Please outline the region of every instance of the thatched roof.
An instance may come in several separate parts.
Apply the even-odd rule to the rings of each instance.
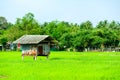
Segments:
[[[54,42],[54,39],[48,35],[25,35],[21,37],[12,43],[18,44],[16,43],[25,44],[37,44],[48,38],[50,39],[50,42]]]

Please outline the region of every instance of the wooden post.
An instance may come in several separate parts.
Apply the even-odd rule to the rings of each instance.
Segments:
[[[22,57],[22,61],[24,59],[23,55]]]

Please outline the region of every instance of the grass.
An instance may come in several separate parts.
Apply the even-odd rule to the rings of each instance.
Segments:
[[[84,52],[51,52],[50,56],[48,60],[44,57],[39,57],[38,56],[36,61],[33,60],[33,57],[25,57],[23,61],[22,61],[20,52],[0,52],[0,80],[120,80],[120,52],[116,53],[117,52],[90,52],[86,53]]]

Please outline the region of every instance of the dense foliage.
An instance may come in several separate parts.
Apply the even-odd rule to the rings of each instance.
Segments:
[[[42,24],[41,24],[35,19],[33,14],[31,13],[29,13],[27,14],[21,18],[17,18],[15,24],[8,23],[5,17],[0,17],[0,43],[4,45],[4,47],[7,43],[8,42],[12,42],[17,39],[23,35],[28,34],[34,34],[45,35],[49,35],[58,40],[59,44],[59,50],[64,50],[68,49],[71,50],[75,50],[82,51],[88,49],[86,50],[93,49],[98,49],[102,50],[107,47],[119,47],[120,45],[120,23],[115,21],[109,22],[107,20],[101,21],[95,26],[94,27],[90,21],[87,21],[80,24],[75,24],[63,21],[57,21],[45,22]]]

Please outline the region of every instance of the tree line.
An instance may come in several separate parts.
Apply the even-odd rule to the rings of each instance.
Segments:
[[[9,22],[7,22],[6,18],[1,16],[0,19],[0,44],[2,44],[5,48],[8,42],[12,42],[22,36],[26,34],[30,34],[35,35],[35,34],[40,35],[49,35],[56,39],[59,43],[58,44],[59,48],[56,49],[59,50],[74,50],[78,51],[93,50],[98,50],[103,51],[107,48],[113,48],[120,47],[120,23],[115,21],[108,22],[107,20],[101,21],[95,26],[93,26],[93,25],[89,20],[81,23],[79,24],[75,23],[71,23],[63,21],[57,21],[57,20],[49,22],[45,22],[42,24],[37,21],[34,17],[34,14],[30,13],[26,13],[22,18],[17,18],[15,23],[13,24]]]

